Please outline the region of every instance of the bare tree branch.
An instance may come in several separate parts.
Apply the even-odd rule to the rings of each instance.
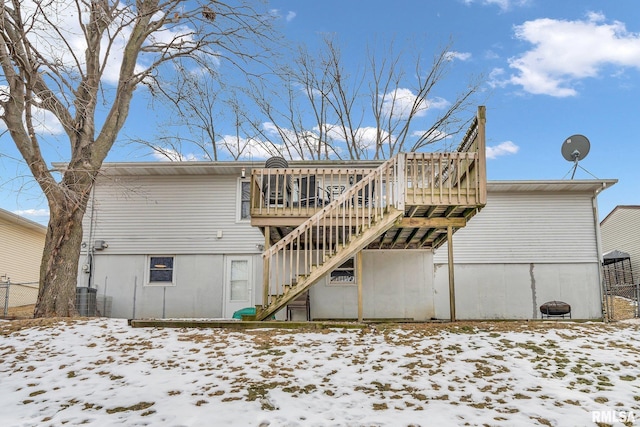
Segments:
[[[166,84],[158,76],[173,73],[172,65],[179,61],[196,70],[206,64],[227,62],[236,66],[265,59],[265,45],[274,39],[268,11],[258,11],[248,0],[237,0],[230,4],[212,1],[202,4],[177,0],[44,0],[6,0],[0,7],[0,116],[33,176],[47,198],[50,211],[50,219],[41,270],[40,289],[36,311],[36,316],[73,315],[78,256],[82,235],[82,220],[93,185],[100,168],[126,121],[135,89],[141,85]],[[60,123],[68,139],[70,155],[61,179],[57,180],[47,166],[40,146],[46,138],[38,118],[41,112],[48,112]],[[215,140],[215,132],[208,135]]]

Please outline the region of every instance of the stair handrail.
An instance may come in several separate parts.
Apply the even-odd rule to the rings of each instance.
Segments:
[[[401,153],[386,161],[377,168],[372,171],[346,190],[336,198],[301,224],[286,236],[268,248],[263,253],[263,257],[270,257],[280,251],[288,244],[299,237],[307,230],[311,227],[317,224],[331,212],[337,211],[337,209],[346,203],[350,203],[359,193],[362,194],[367,186],[372,184],[375,180],[384,176],[383,173],[393,170],[393,183],[391,187],[393,191],[389,191],[389,182],[387,182],[387,187],[384,195],[382,195],[382,185],[378,185],[376,191],[380,191],[380,198],[391,195],[391,201],[387,200],[387,203],[383,206],[369,207],[369,211],[373,212],[377,210],[381,212],[381,218],[384,214],[384,206],[392,206],[398,209],[402,209],[404,205],[404,169],[403,171],[405,154]]]

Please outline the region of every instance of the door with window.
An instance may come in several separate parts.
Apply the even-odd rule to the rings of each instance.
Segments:
[[[225,301],[224,318],[231,318],[235,312],[241,309],[254,306],[253,289],[253,275],[251,258],[244,256],[226,256],[225,273]]]

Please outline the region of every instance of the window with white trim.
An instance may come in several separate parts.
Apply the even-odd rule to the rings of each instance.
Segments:
[[[241,179],[239,180],[238,191],[237,221],[245,221],[250,220],[250,180]]]
[[[356,277],[355,262],[354,257],[350,258],[330,273],[329,285],[356,285]]]
[[[149,256],[148,285],[153,286],[171,286],[175,285],[175,270],[174,266],[175,258],[174,256]]]

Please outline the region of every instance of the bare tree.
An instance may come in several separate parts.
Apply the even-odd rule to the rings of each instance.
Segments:
[[[154,92],[154,102],[158,102],[171,111],[166,120],[158,126],[158,130],[150,139],[142,138],[132,138],[132,142],[146,146],[168,161],[200,160],[215,161],[230,157],[234,160],[249,156],[254,152],[275,154],[280,151],[269,146],[261,140],[255,130],[260,127],[253,123],[249,124],[248,108],[241,102],[246,88],[241,88],[231,83],[212,66],[202,68],[201,72],[194,72],[178,64],[171,84],[162,84],[160,89]],[[256,81],[260,81],[260,76],[254,76]]]
[[[218,134],[217,123],[224,119],[220,105],[226,103],[224,99],[220,76],[217,70],[211,66],[205,67],[196,73],[179,63],[175,68],[176,73],[171,84],[163,81],[154,92],[154,102],[158,102],[169,108],[171,112],[159,125],[151,140],[142,137],[132,138],[132,142],[144,145],[168,160],[172,161],[195,160],[195,158],[190,159],[185,153],[195,148],[197,152],[197,158],[212,161],[217,161],[219,156],[217,142]]]
[[[408,62],[414,66],[409,72],[404,69],[406,52],[395,52],[393,43],[380,54],[370,49],[367,54],[367,63],[349,72],[335,37],[325,36],[322,51],[314,54],[301,47],[292,64],[278,71],[279,84],[252,88],[253,100],[265,119],[272,123],[276,134],[286,148],[282,154],[292,157],[319,159],[339,158],[346,159],[387,158],[403,151],[418,151],[449,138],[466,128],[480,93],[481,77],[471,77],[468,82],[461,82],[459,91],[451,101],[436,94],[453,65],[454,56],[449,42],[435,54],[432,62],[427,67],[419,53]],[[268,91],[275,86],[278,90]]]
[[[6,0],[0,8],[0,63],[2,70],[0,100],[0,115],[31,172],[47,198],[50,216],[40,274],[40,289],[35,311],[35,317],[75,315],[75,290],[82,233],[82,220],[95,179],[126,120],[135,89],[143,83],[153,90],[161,88],[159,76],[172,71],[174,63],[187,61],[196,66],[206,66],[210,57],[240,65],[243,60],[259,58],[264,48],[251,49],[252,43],[266,40],[270,33],[270,17],[240,0],[233,2],[234,6],[214,1],[202,4],[177,0],[92,0],[44,1]],[[43,139],[38,118],[43,111],[59,122],[69,143],[68,165],[58,180],[47,165],[41,146]]]

